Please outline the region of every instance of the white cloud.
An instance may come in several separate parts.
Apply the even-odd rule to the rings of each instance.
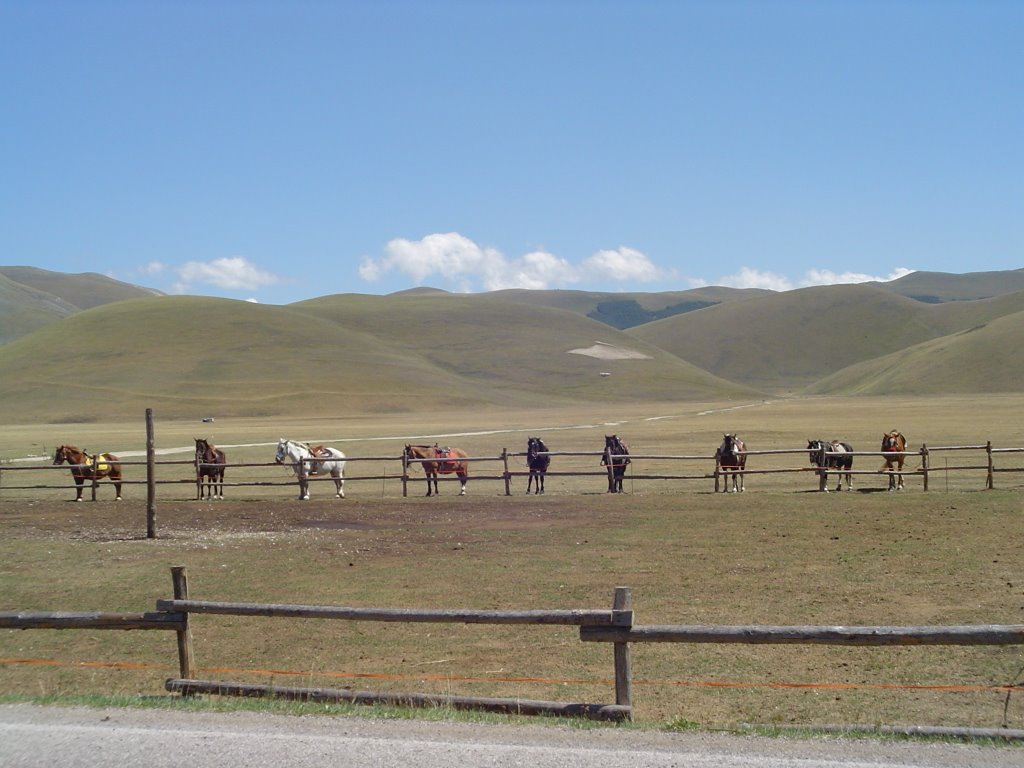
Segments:
[[[656,267],[646,255],[634,249],[622,247],[616,250],[599,251],[578,265],[544,250],[536,250],[517,258],[508,258],[497,249],[482,247],[459,233],[433,233],[418,241],[395,239],[388,242],[381,258],[364,257],[359,268],[359,275],[372,283],[391,271],[401,272],[419,285],[429,281],[457,285],[460,290],[471,291],[475,287],[490,290],[521,288],[537,290],[576,284],[596,279],[647,282],[662,278],[668,273]]]
[[[163,273],[166,269],[166,265],[158,261],[153,261],[148,263],[141,268],[141,273],[149,275],[157,275]]]
[[[865,273],[849,272],[836,273],[830,270],[812,269],[807,271],[797,283],[784,276],[771,272],[766,272],[743,266],[736,274],[721,277],[715,284],[735,288],[757,288],[778,291],[787,291],[799,287],[870,282],[886,282],[900,278],[915,271],[901,267],[897,268],[886,277],[874,276]]]
[[[263,286],[272,285],[281,282],[281,278],[258,267],[243,257],[224,257],[207,262],[189,261],[175,269],[178,279],[175,285],[175,292],[185,293],[194,285],[210,285],[229,290],[254,290]]]
[[[737,288],[757,288],[778,291],[786,291],[795,287],[788,278],[771,272],[763,272],[747,267],[742,267],[738,273],[722,277],[714,284],[718,285]]]
[[[852,272],[837,273],[830,270],[819,270],[815,269],[809,270],[801,281],[801,286],[826,285],[871,282],[887,282],[897,279],[913,272],[913,270],[899,267],[886,277],[874,276],[862,273]]]
[[[584,260],[582,266],[586,271],[618,281],[627,281],[650,282],[661,279],[666,276],[665,272],[654,265],[646,255],[634,249],[626,247],[621,247],[615,250],[601,250]]]

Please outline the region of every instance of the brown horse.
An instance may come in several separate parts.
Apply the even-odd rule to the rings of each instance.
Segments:
[[[226,460],[226,453],[204,439],[194,438],[195,444],[196,481],[198,494],[197,498],[203,500],[205,491],[206,499],[223,498],[223,488]]]
[[[96,480],[106,477],[114,484],[117,501],[122,500],[121,491],[122,480],[121,467],[118,457],[112,454],[105,453],[90,457],[85,451],[70,445],[62,445],[57,448],[53,460],[53,465],[68,464],[76,484],[76,501],[82,501],[83,484],[85,480]]]
[[[884,464],[880,471],[890,472],[888,490],[902,490],[904,486],[903,469],[905,458],[903,453],[906,449],[907,439],[897,429],[883,435],[880,451],[884,454],[889,453],[894,455],[884,457]],[[897,467],[894,473],[894,463]]]
[[[628,447],[625,442],[616,435],[605,435],[605,447],[600,464],[608,468],[608,493],[622,493],[624,476],[628,466],[631,462]]]
[[[407,464],[418,460],[422,465],[427,479],[427,491],[426,496],[439,495],[438,482],[438,474],[456,474],[461,482],[461,490],[459,495],[465,495],[468,478],[468,455],[462,449],[445,447],[406,444],[404,454],[404,459]]]
[[[724,434],[722,443],[715,453],[716,467],[725,478],[725,485],[722,492],[744,492],[744,477],[742,473],[745,469],[746,457],[746,445],[736,434]],[[730,487],[730,476],[732,482]]]

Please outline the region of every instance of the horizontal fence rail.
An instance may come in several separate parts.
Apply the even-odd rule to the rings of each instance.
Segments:
[[[158,487],[194,486],[196,499],[201,499],[211,486],[202,483],[201,470],[223,465],[227,477],[218,485],[222,496],[224,488],[298,488],[300,478],[283,476],[278,479],[258,475],[267,469],[287,470],[289,466],[270,461],[238,462],[215,465],[194,459],[156,459],[152,438],[152,409],[147,409],[147,455],[145,460],[117,459],[123,470],[143,468],[145,477],[123,477],[119,482],[125,486],[146,485],[149,502],[150,532],[154,531],[153,506]],[[948,491],[950,473],[985,472],[984,488],[994,488],[996,475],[1024,472],[1024,466],[996,466],[996,459],[1024,452],[1024,447],[995,447],[990,441],[975,444],[926,446],[901,452],[849,451],[851,457],[884,460],[899,456],[907,460],[903,469],[859,468],[849,470],[849,474],[864,477],[883,476],[901,486],[903,478],[920,478],[925,492],[934,478],[945,478]],[[712,454],[660,453],[631,453],[626,475],[627,482],[714,481],[714,491],[721,491],[721,480],[728,475],[820,475],[822,470],[813,465],[785,466],[758,465],[758,460],[778,456],[809,456],[807,447],[754,449],[741,452],[749,460],[743,468],[721,467]],[[382,495],[386,483],[401,482],[402,496],[408,495],[410,485],[430,482],[420,469],[423,459],[406,459],[403,454],[346,457],[342,460],[349,471],[342,481],[380,481]],[[513,495],[512,481],[532,475],[526,464],[527,453],[502,449],[500,454],[458,457],[462,461],[478,466],[497,465],[494,471],[471,471],[469,482],[503,482],[505,495]],[[27,472],[88,470],[93,464],[16,466],[0,462],[0,492],[74,488],[71,483],[30,483],[17,480]],[[611,466],[562,468],[556,464],[543,473],[546,477],[609,478]],[[624,456],[603,451],[549,451],[542,453],[550,458],[591,459],[599,466],[602,457],[610,463]],[[984,462],[965,463],[961,460],[951,464],[946,456],[970,452],[984,452]],[[97,500],[99,487],[112,484],[109,478],[86,478],[82,487],[90,489],[92,500]],[[353,468],[368,462],[393,466],[395,471],[353,473]],[[330,473],[307,474],[305,483],[315,484],[334,480]],[[175,469],[193,468],[189,476],[169,477]],[[437,480],[451,483],[459,478],[443,473]],[[309,463],[324,462],[323,457],[302,460]],[[249,473],[238,480],[237,470],[245,470]],[[675,472],[670,463],[685,465]],[[455,459],[440,457],[442,463]],[[830,467],[828,475],[839,471]]]
[[[611,642],[653,642],[711,644],[820,644],[850,646],[967,645],[1024,645],[1024,625],[940,626],[922,627],[872,626],[768,626],[650,625],[625,628],[597,627],[582,627],[580,633],[582,641]]]
[[[165,680],[165,690],[187,696],[203,693],[229,696],[266,697],[323,702],[327,701],[404,706],[444,706],[519,714],[549,714],[611,720],[633,719],[631,643],[747,644],[819,644],[862,647],[918,646],[1001,646],[1024,645],[1024,625],[880,626],[661,625],[636,625],[630,588],[616,587],[611,609],[499,610],[343,607],[297,604],[268,604],[191,600],[184,566],[171,568],[175,598],[158,600],[156,613],[0,611],[0,628],[33,629],[167,629],[177,631],[180,677]],[[616,704],[603,704],[410,693],[355,691],[343,689],[257,685],[197,678],[189,616],[193,614],[389,622],[425,622],[579,626],[579,641],[613,644]],[[1013,683],[1006,690],[1024,690],[1024,686]]]
[[[629,618],[615,617],[610,610],[537,610],[513,611],[454,609],[439,610],[364,608],[300,605],[264,604],[219,602],[188,600],[157,600],[157,608],[161,611],[247,616],[336,619],[341,620],[388,622],[510,624],[586,626],[628,622]]]

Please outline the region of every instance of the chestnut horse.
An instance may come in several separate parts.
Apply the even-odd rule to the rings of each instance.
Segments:
[[[623,493],[623,479],[627,466],[630,462],[628,446],[616,435],[606,435],[604,452],[600,464],[608,466],[608,493]]]
[[[223,488],[226,460],[226,456],[224,452],[204,439],[195,438],[195,458],[198,499],[202,500],[204,496],[204,478],[206,481],[205,486],[206,498],[211,499],[217,498],[223,499]]]
[[[535,482],[535,494],[543,494],[545,475],[550,464],[550,457],[547,453],[549,449],[540,437],[529,437],[527,448],[527,463],[530,471],[529,476],[527,493],[529,494]]]
[[[883,435],[880,451],[884,454],[889,453],[894,454],[884,458],[884,463],[881,471],[890,473],[889,478],[888,490],[902,490],[904,486],[904,481],[902,473],[905,459],[903,453],[906,449],[907,439],[897,429]],[[897,467],[894,473],[894,463]]]
[[[746,457],[744,452],[746,448],[745,444],[736,434],[724,434],[722,443],[715,453],[716,466],[725,478],[725,486],[722,492],[744,492],[744,476],[741,471],[745,469]],[[729,481],[731,476],[732,484],[731,489]]]
[[[468,479],[468,455],[462,449],[445,447],[406,444],[403,456],[407,464],[417,461],[421,463],[427,479],[427,491],[426,496],[439,495],[438,482],[438,474],[456,474],[461,482],[460,496],[466,494],[466,486]]]
[[[57,447],[53,461],[53,465],[68,464],[76,484],[76,501],[82,501],[83,484],[85,480],[94,480],[106,477],[114,484],[117,501],[122,500],[121,491],[122,480],[121,467],[118,457],[112,454],[104,453],[93,457],[88,455],[85,451],[69,444]]]

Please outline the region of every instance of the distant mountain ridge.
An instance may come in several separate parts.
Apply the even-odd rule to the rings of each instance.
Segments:
[[[0,422],[16,419],[71,421],[106,417],[154,405],[166,416],[288,414],[325,399],[344,404],[347,412],[401,411],[477,404],[528,409],[532,404],[641,402],[751,400],[770,396],[839,394],[1024,392],[1024,295],[1024,270],[956,275],[930,273],[886,283],[820,286],[784,292],[714,287],[659,293],[512,290],[463,295],[426,287],[384,296],[340,294],[279,306],[203,297],[168,296],[96,275],[66,275],[6,266],[0,273]]]
[[[95,273],[69,274],[49,271],[27,266],[0,266],[0,344],[4,344],[55,321],[97,306],[127,299],[163,295],[159,291],[129,284]]]

